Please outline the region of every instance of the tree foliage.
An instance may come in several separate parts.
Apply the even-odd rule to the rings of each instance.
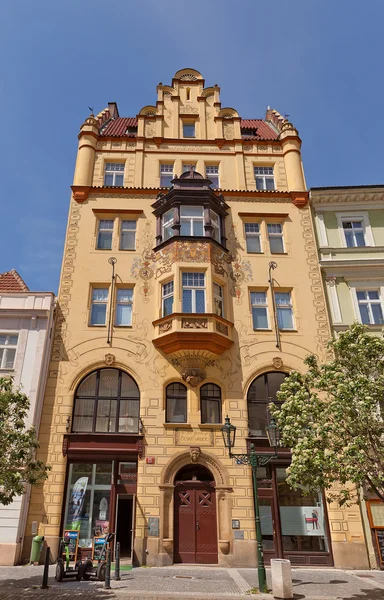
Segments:
[[[35,457],[38,444],[35,431],[33,427],[27,429],[25,423],[30,405],[28,397],[19,389],[15,389],[12,377],[0,378],[0,504],[5,505],[10,504],[15,497],[24,493],[26,484],[36,485],[46,479],[49,467]]]
[[[356,323],[329,342],[335,359],[322,365],[313,354],[304,361],[308,368],[307,373],[292,372],[283,383],[277,396],[282,406],[271,404],[270,409],[281,431],[282,445],[292,449],[292,461],[289,470],[288,483],[294,489],[305,487],[311,491],[335,487],[329,494],[329,498],[342,505],[356,498],[356,486],[363,485],[384,501],[384,339],[371,334],[366,326]]]

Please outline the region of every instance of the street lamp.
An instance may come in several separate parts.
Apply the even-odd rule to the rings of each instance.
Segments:
[[[252,469],[253,488],[255,513],[255,520],[257,547],[259,591],[263,592],[267,592],[266,577],[262,544],[262,537],[258,496],[257,481],[257,467],[264,466],[278,456],[278,449],[280,442],[280,434],[275,421],[272,417],[269,424],[266,428],[268,440],[271,446],[274,450],[273,454],[267,453],[257,454],[254,443],[251,443],[249,452],[245,454],[235,454],[231,451],[234,446],[236,434],[236,426],[231,424],[228,414],[225,419],[225,423],[221,429],[225,446],[228,450],[229,458],[236,458],[238,464],[250,465]]]

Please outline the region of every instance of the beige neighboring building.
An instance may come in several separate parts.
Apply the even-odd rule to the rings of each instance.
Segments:
[[[0,377],[13,376],[15,386],[22,386],[22,390],[30,399],[30,408],[26,424],[29,428],[32,424],[38,432],[42,410],[47,375],[51,352],[51,345],[53,330],[54,302],[55,298],[53,292],[31,292],[16,270],[0,273]],[[14,565],[20,561],[30,497],[29,487],[23,496],[16,497],[12,503],[6,506],[0,505],[0,565]]]
[[[204,563],[225,566],[256,566],[256,551],[253,492],[250,469],[228,458],[220,430],[227,413],[237,428],[236,452],[244,452],[252,440],[260,451],[267,451],[267,404],[291,369],[303,370],[303,358],[312,352],[324,359],[330,331],[301,157],[301,140],[293,124],[269,108],[264,119],[243,120],[235,109],[221,107],[219,86],[206,87],[202,74],[189,68],[177,72],[169,85],[158,84],[156,103],[142,108],[136,117],[120,117],[115,102],[95,117],[91,114],[81,126],[60,285],[55,335],[41,428],[41,457],[53,466],[44,488],[33,491],[28,528],[37,521],[51,548],[56,549],[65,528],[78,531],[81,556],[92,554],[93,537],[113,530],[124,554],[138,564]],[[360,518],[358,509],[335,513],[329,523],[323,494],[308,497],[289,489],[285,481],[290,452],[281,448],[278,459],[258,473],[265,559],[284,556],[297,565],[335,565],[341,567],[366,567],[367,559],[361,526],[347,543],[339,534]]]

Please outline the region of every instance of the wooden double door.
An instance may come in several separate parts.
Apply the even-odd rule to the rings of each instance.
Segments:
[[[176,482],[174,496],[174,563],[217,564],[218,560],[216,501],[215,489],[213,483],[207,482],[184,481]]]

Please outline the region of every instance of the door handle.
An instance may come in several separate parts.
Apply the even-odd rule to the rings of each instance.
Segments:
[[[199,524],[198,520],[197,522],[196,520],[196,530],[199,530],[200,529]]]

